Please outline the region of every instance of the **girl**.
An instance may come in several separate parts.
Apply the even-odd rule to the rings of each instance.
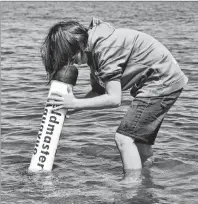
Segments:
[[[122,90],[129,90],[134,99],[127,112],[120,124],[115,134],[115,141],[120,152],[123,164],[124,174],[124,180],[130,178],[132,170],[141,169],[144,161],[152,155],[152,145],[154,144],[157,134],[165,115],[178,98],[188,80],[169,51],[162,44],[152,37],[144,33],[135,30],[120,28],[116,29],[111,25],[93,17],[89,29],[79,23],[74,21],[57,23],[51,28],[43,44],[41,51],[45,68],[49,76],[49,80],[53,79],[59,69],[66,65],[87,63],[90,68],[90,78],[92,89],[83,99],[77,99],[72,93],[63,95],[54,92],[49,98],[48,104],[56,105],[58,109],[64,108],[69,109],[89,109],[112,108],[120,106]]]

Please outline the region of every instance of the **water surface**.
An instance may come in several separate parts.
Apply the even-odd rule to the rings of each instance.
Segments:
[[[2,2],[1,37],[1,89],[2,103],[1,107],[2,113],[1,123],[2,141],[2,188],[1,192],[2,204],[41,204],[116,203],[155,204],[186,203],[193,204],[197,203],[198,179],[198,121],[198,42],[198,2],[192,2]],[[122,106],[117,109],[79,112],[65,121],[54,165],[54,170],[50,173],[28,174],[27,171],[31,158],[41,120],[43,110],[49,88],[46,84],[46,74],[39,55],[40,46],[50,26],[61,19],[77,20],[88,26],[93,16],[112,23],[117,27],[127,27],[143,31],[155,37],[167,46],[178,61],[190,81],[181,96],[167,116],[159,132],[154,149],[153,163],[148,164],[142,169],[140,182],[129,188],[123,187],[119,183],[122,177],[122,166],[119,154],[114,142],[114,134],[132,99],[127,90],[123,93]],[[77,97],[81,97],[90,89],[89,80],[89,68],[85,66],[80,69],[78,81],[74,92]]]

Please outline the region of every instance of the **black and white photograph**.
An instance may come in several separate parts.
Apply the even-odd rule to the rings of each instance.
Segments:
[[[198,200],[198,14],[198,1],[1,1],[1,165],[1,204],[197,204]]]

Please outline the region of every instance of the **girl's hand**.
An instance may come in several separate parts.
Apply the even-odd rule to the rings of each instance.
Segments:
[[[63,108],[70,109],[75,109],[75,105],[76,99],[73,94],[70,88],[68,86],[68,94],[64,94],[57,92],[52,92],[50,96],[49,96],[47,101],[47,105],[52,105],[57,107],[53,107],[52,110],[58,110]]]

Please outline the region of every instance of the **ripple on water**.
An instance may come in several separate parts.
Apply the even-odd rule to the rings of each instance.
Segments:
[[[197,29],[196,25],[198,17],[197,3],[191,2],[85,2],[2,2],[2,56],[1,71],[2,121],[1,125],[2,139],[2,203],[17,204],[30,204],[79,203],[144,203],[148,204],[161,203],[185,203],[196,204],[198,199],[197,194],[198,173],[197,158],[198,113],[197,80],[198,73],[197,64]],[[160,130],[154,146],[154,158],[142,169],[139,182],[130,187],[119,184],[123,174],[121,158],[114,142],[114,134],[132,99],[128,92],[123,92],[123,99],[121,108],[93,111],[85,111],[74,114],[65,122],[56,155],[53,172],[35,174],[27,172],[33,150],[49,88],[46,84],[46,73],[40,58],[40,46],[50,26],[57,21],[65,19],[70,20],[77,20],[88,26],[93,15],[113,24],[117,27],[127,27],[147,32],[162,42],[172,53],[189,79],[188,83],[178,100],[167,115]],[[83,65],[79,69],[79,77],[74,90],[76,97],[81,97],[90,89],[89,80],[89,68]]]

